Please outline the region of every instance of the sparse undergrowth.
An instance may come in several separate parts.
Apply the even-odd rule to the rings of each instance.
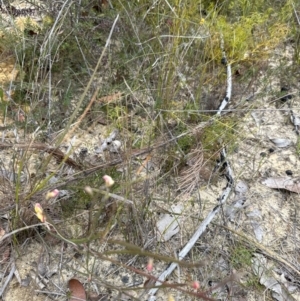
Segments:
[[[174,256],[174,251],[182,248],[209,210],[210,203],[202,194],[214,184],[214,194],[224,179],[224,167],[219,160],[221,150],[225,145],[230,157],[237,153],[244,134],[243,121],[251,115],[258,104],[249,101],[254,97],[268,97],[261,87],[269,87],[268,81],[279,72],[281,89],[277,94],[280,104],[290,89],[298,86],[295,66],[299,66],[299,7],[292,1],[255,1],[255,5],[247,1],[156,1],[151,4],[145,0],[131,2],[119,0],[116,4],[109,1],[82,1],[79,5],[70,1],[37,3],[35,8],[39,21],[33,16],[23,17],[22,24],[14,10],[4,11],[0,45],[2,70],[5,74],[0,92],[2,117],[1,172],[1,197],[5,200],[1,206],[0,237],[11,232],[0,247],[0,251],[22,256],[24,245],[28,240],[37,241],[42,247],[41,253],[49,253],[58,242],[64,242],[68,251],[64,252],[65,259],[75,258],[81,264],[67,266],[86,281],[85,288],[90,297],[97,292],[98,298],[111,294],[116,300],[128,295],[138,300],[148,284],[129,291],[124,278],[121,284],[106,281],[105,272],[116,275],[120,270],[151,284],[157,275],[153,273],[152,258],[160,270],[162,263],[177,262],[182,270],[182,276],[164,284],[163,294],[177,295],[178,300],[215,300],[219,298],[245,296],[253,289],[258,297],[262,292],[260,279],[253,271],[253,258],[258,251],[272,254],[253,243],[246,243],[235,230],[228,228],[228,217],[223,213],[218,221],[222,227],[213,224],[187,259],[180,262]],[[181,237],[176,236],[169,242],[159,241],[156,230],[157,212],[170,213],[172,205],[183,198],[185,210],[178,219],[192,220],[181,225]],[[230,110],[219,116],[215,115],[226,92],[226,64],[231,64],[234,86]],[[278,69],[268,67],[268,59],[277,51],[285,51],[292,44],[293,50],[289,65],[283,58]],[[109,272],[98,266],[98,260],[110,263]],[[109,184],[105,175],[109,175],[114,181],[114,185]],[[2,258],[4,270],[8,255]],[[63,298],[67,295],[65,282]]]

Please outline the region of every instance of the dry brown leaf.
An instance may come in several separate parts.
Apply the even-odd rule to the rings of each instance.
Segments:
[[[69,301],[85,301],[87,300],[85,290],[81,282],[78,280],[74,278],[73,278],[69,280],[68,285],[69,289],[71,293],[71,297],[70,297]]]
[[[262,184],[268,187],[276,189],[284,189],[292,192],[299,193],[300,193],[300,183],[299,179],[294,179],[286,177],[270,177],[272,178],[268,178],[263,181],[262,180]]]

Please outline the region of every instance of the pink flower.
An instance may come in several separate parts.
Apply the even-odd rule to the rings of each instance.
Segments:
[[[153,258],[149,258],[146,268],[150,273],[153,269]]]
[[[46,200],[51,199],[49,198],[54,198],[59,195],[59,190],[58,189],[54,189],[54,190],[50,192],[51,191],[47,192],[46,196]]]
[[[200,285],[198,281],[193,281],[191,285],[192,288],[196,290],[198,290],[200,287]]]
[[[110,187],[114,184],[114,180],[109,176],[108,175],[104,175],[103,177],[104,183],[105,181],[105,185],[108,189]]]

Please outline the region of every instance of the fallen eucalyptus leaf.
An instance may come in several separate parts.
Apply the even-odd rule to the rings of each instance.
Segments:
[[[283,148],[289,146],[292,142],[291,140],[283,138],[270,138],[270,141],[276,145],[278,147]]]
[[[268,187],[276,189],[284,189],[292,192],[299,193],[300,193],[300,183],[299,179],[294,179],[286,177],[270,177],[272,178],[268,178],[263,181],[262,180],[262,184]]]
[[[292,279],[288,276],[286,276],[284,272],[278,274],[280,274],[280,282],[285,286],[289,293],[296,293],[297,291],[297,286],[295,282],[294,285]]]
[[[252,261],[252,268],[255,275],[259,277],[259,282],[268,289],[271,290],[273,298],[277,300],[278,301],[295,301],[295,300],[283,285],[275,278],[275,274],[274,273],[271,269],[270,267],[270,263],[267,261],[266,257],[261,254],[255,253],[254,256],[251,261]]]
[[[156,225],[157,229],[158,241],[163,242],[167,241],[173,236],[177,233],[179,232],[179,226],[180,214],[183,210],[183,206],[179,205],[172,205],[170,211],[175,214],[164,214],[162,218],[158,221]]]

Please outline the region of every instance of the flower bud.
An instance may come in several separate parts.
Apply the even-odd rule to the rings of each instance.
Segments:
[[[198,281],[193,281],[191,285],[192,288],[196,290],[198,290],[200,287],[200,285]]]
[[[59,195],[59,190],[58,189],[54,189],[54,190],[50,192],[51,191],[47,192],[46,196],[46,200],[51,199],[49,198],[53,198]]]
[[[86,186],[84,189],[88,194],[92,196],[93,195],[93,191],[91,187],[90,186]]]
[[[108,189],[110,187],[114,184],[114,180],[109,176],[108,175],[104,175],[103,177],[104,183],[105,181],[105,185]]]
[[[42,222],[45,223],[46,221],[46,217],[43,210],[42,206],[38,203],[36,203],[34,207],[34,209],[36,213],[37,218]]]
[[[151,272],[153,269],[153,258],[149,258],[148,262],[146,267],[147,271]]]

